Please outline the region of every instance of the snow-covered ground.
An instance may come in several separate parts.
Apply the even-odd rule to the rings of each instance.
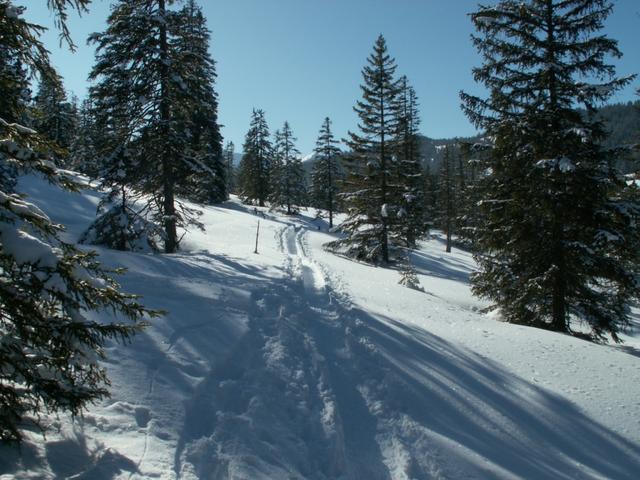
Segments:
[[[640,327],[628,333],[623,346],[596,345],[568,336],[502,323],[480,312],[485,305],[469,293],[468,278],[474,262],[466,252],[445,253],[440,238],[424,242],[413,258],[425,293],[399,286],[399,272],[355,263],[323,251],[321,245],[330,239],[325,223],[307,215],[288,217],[265,211],[265,218],[234,200],[202,210],[206,232],[188,232],[181,253],[173,255],[134,254],[98,249],[105,264],[129,269],[120,280],[125,290],[143,295],[146,306],[168,311],[127,346],[110,345],[107,367],[112,381],[112,398],[89,409],[82,419],[53,418],[47,438],[31,433],[20,450],[0,446],[0,478],[143,479],[465,479],[637,479],[640,474]],[[75,240],[92,220],[100,194],[89,189],[80,194],[61,192],[32,176],[20,185],[53,219],[68,226],[67,239]],[[254,253],[257,222],[261,221],[258,254]]]

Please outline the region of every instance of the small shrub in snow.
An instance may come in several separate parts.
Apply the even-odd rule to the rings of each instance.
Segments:
[[[129,208],[122,209],[119,204],[98,217],[80,239],[81,243],[106,246],[106,247],[123,251],[154,252],[159,252],[157,239],[161,238],[162,232],[161,228],[146,219]]]

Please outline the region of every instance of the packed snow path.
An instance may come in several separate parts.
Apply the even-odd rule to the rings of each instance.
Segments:
[[[385,322],[355,307],[345,293],[335,288],[329,275],[306,252],[304,227],[290,225],[279,230],[278,241],[288,276],[252,293],[254,308],[247,333],[228,358],[200,387],[187,413],[186,433],[175,459],[178,478],[243,479],[276,478],[301,479],[381,479],[385,480],[483,478],[634,478],[633,469],[640,464],[637,447],[609,433],[587,419],[565,400],[508,374],[489,361],[420,330],[410,331],[389,319]],[[609,452],[605,458],[599,457],[602,450]]]

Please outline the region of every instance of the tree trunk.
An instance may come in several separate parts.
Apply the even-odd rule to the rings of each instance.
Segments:
[[[172,161],[168,147],[169,139],[169,124],[171,115],[169,101],[169,78],[167,29],[165,22],[160,22],[160,42],[159,46],[161,70],[160,89],[160,102],[161,140],[163,144],[161,161],[162,165],[163,185],[163,209],[165,232],[165,253],[174,253],[177,249],[177,240],[176,217],[174,194],[174,175]],[[166,15],[165,0],[158,0],[158,9],[160,16],[164,19]]]

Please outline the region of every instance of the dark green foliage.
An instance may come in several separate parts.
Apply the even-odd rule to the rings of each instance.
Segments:
[[[341,152],[331,130],[331,120],[327,117],[324,121],[319,134],[314,151],[315,155],[315,162],[312,169],[311,176],[311,196],[313,204],[316,208],[326,210],[329,216],[329,227],[333,229],[333,217],[336,210],[337,202],[336,196],[338,192],[338,185],[343,176],[342,168],[339,163],[339,159]]]
[[[117,158],[114,153],[124,149],[131,152],[133,170],[126,172],[126,185],[147,195],[150,218],[164,226],[164,252],[171,253],[178,248],[177,228],[198,225],[195,216],[199,213],[187,208],[174,198],[177,193],[188,194],[200,202],[218,202],[227,198],[225,174],[221,153],[221,139],[217,122],[217,100],[212,84],[215,77],[214,63],[208,55],[209,33],[200,9],[191,1],[180,11],[168,10],[165,0],[137,0],[117,3],[112,9],[106,32],[93,35],[90,40],[97,45],[97,58],[91,77],[96,83],[90,88],[97,126],[101,133],[99,153],[105,160]]]
[[[215,64],[209,53],[210,34],[200,7],[195,4],[194,0],[188,0],[185,6],[174,17],[176,24],[172,30],[173,38],[170,44],[171,55],[175,72],[181,80],[177,97],[183,99],[176,103],[181,107],[173,114],[179,118],[176,123],[179,134],[187,140],[183,154],[184,160],[181,164],[185,169],[184,180],[177,182],[177,193],[198,202],[210,204],[222,202],[228,198],[227,183],[227,172],[222,155],[222,139],[218,123],[218,102],[213,83],[216,77]]]
[[[270,178],[271,185],[269,199],[272,209],[286,207],[286,213],[290,215],[298,212],[299,207],[306,205],[307,194],[306,189],[305,172],[300,157],[300,153],[295,144],[296,139],[293,135],[289,124],[285,121],[282,131],[276,131],[273,154],[273,162],[271,167]]]
[[[344,140],[351,151],[345,160],[346,178],[343,185],[345,190],[343,196],[349,217],[340,225],[345,237],[328,244],[327,248],[357,259],[375,263],[390,261],[389,239],[399,207],[398,202],[401,189],[397,182],[397,160],[394,149],[394,136],[398,129],[396,103],[399,90],[398,80],[394,78],[396,63],[388,54],[385,39],[381,36],[377,39],[373,53],[367,58],[367,64],[362,71],[364,84],[361,86],[363,97],[354,108],[359,117],[359,133],[349,132],[349,139]]]
[[[481,191],[478,185],[481,176],[480,167],[482,163],[480,159],[486,157],[487,151],[481,144],[476,143],[472,144],[462,142],[460,146],[455,174],[456,196],[456,216],[454,224],[459,243],[467,248],[474,249],[475,233],[480,221],[478,205],[481,200]]]
[[[630,78],[616,80],[614,68],[602,60],[620,54],[614,41],[599,33],[613,6],[608,0],[502,0],[494,7],[481,8],[471,16],[479,33],[473,41],[484,58],[484,65],[474,70],[474,76],[490,90],[487,99],[462,94],[465,110],[470,119],[494,141],[490,156],[483,162],[481,220],[476,235],[478,270],[472,277],[474,292],[495,302],[507,321],[568,332],[581,322],[587,326],[593,339],[604,340],[607,334],[617,341],[617,333],[629,323],[629,302],[638,297],[637,274],[638,229],[635,222],[638,212],[637,197],[625,198],[622,193],[625,183],[614,167],[614,160],[601,146],[605,136],[602,125],[592,113]],[[581,104],[589,114],[584,115],[577,108]],[[600,85],[586,81],[601,78]]]
[[[39,88],[34,100],[34,106],[32,115],[34,128],[45,138],[50,142],[52,149],[52,156],[57,165],[66,168],[70,168],[69,161],[70,149],[77,134],[78,122],[77,105],[73,102],[68,101],[66,92],[59,76],[55,75],[48,77],[43,77],[40,82]]]
[[[400,277],[399,284],[411,289],[424,292],[424,288],[420,284],[417,272],[410,259],[410,250],[406,249],[400,257]]]
[[[397,131],[395,135],[395,144],[397,168],[397,180],[400,186],[400,197],[397,201],[398,209],[396,224],[394,234],[398,243],[403,243],[408,247],[413,249],[416,245],[416,240],[427,233],[427,223],[425,203],[424,181],[422,171],[422,161],[418,128],[420,124],[417,96],[414,89],[408,83],[407,78],[403,76],[400,80],[400,88],[395,108],[397,117]]]
[[[90,403],[107,396],[108,379],[98,360],[104,357],[103,346],[108,339],[126,341],[142,326],[141,317],[157,315],[141,306],[134,296],[122,293],[111,276],[114,272],[104,270],[97,261],[95,253],[82,251],[60,239],[62,227],[53,223],[41,210],[27,201],[23,195],[6,190],[6,171],[1,169],[0,214],[0,438],[4,441],[20,441],[22,428],[27,422],[46,429],[40,422],[40,415],[46,412],[64,411],[76,415]],[[74,188],[68,179],[57,173],[47,154],[51,147],[38,133],[17,123],[26,105],[16,96],[22,93],[4,75],[0,84],[0,96],[9,107],[0,113],[0,164],[15,164],[24,172],[38,172],[54,184]],[[21,9],[5,1],[0,1],[0,52],[7,52],[26,69],[17,71],[40,74],[44,79],[52,73],[46,53],[38,39],[41,29],[27,23],[20,17]],[[130,323],[98,323],[90,317],[90,313],[105,310],[130,321]],[[57,1],[52,3],[60,15],[67,4],[82,6],[85,2]]]
[[[455,167],[455,160],[453,157],[453,148],[446,146],[444,157],[439,170],[437,184],[437,224],[444,232],[446,236],[446,252],[450,254],[452,243],[452,236],[457,210],[457,196],[459,191],[456,187],[455,175],[454,171]]]
[[[68,164],[70,169],[76,171],[86,174],[91,178],[98,178],[101,166],[99,162],[99,156],[95,147],[99,142],[100,132],[96,127],[96,121],[93,112],[93,108],[90,99],[85,99],[81,104],[78,113],[77,127],[76,134],[70,147],[70,154]]]
[[[243,156],[239,167],[238,178],[238,193],[245,203],[256,203],[260,206],[264,206],[270,192],[270,181],[269,177],[272,167],[273,149],[269,137],[269,130],[263,111],[254,109],[249,130],[246,135],[243,150]]]
[[[226,172],[225,176],[227,183],[227,192],[231,193],[235,193],[236,187],[236,175],[234,163],[235,147],[234,143],[230,140],[225,146],[223,152],[223,160],[225,167]]]
[[[133,164],[133,154],[128,148],[121,148],[114,151],[101,172],[101,188],[110,192],[103,197],[98,207],[98,217],[80,239],[80,243],[99,245],[123,251],[158,251],[158,242],[162,237],[162,231],[158,226],[147,220],[147,211],[148,205],[140,201],[140,195],[129,187],[130,181],[128,177],[135,178],[135,164]]]

